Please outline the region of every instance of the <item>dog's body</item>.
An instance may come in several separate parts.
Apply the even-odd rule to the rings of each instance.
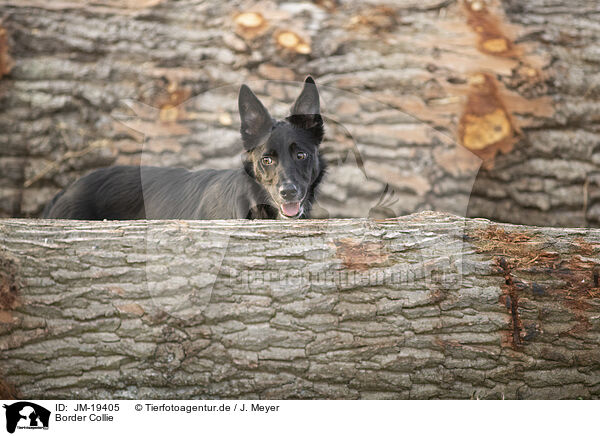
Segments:
[[[306,79],[302,92],[292,107],[290,116],[281,121],[275,121],[248,87],[242,86],[239,97],[242,137],[245,153],[243,168],[227,170],[202,170],[194,172],[179,168],[120,166],[98,170],[80,179],[56,196],[46,207],[43,217],[90,220],[171,219],[255,219],[308,218],[316,192],[325,172],[325,164],[319,153],[319,145],[323,137],[323,121],[320,115],[319,95],[314,82],[310,76]]]
[[[277,210],[272,211],[260,206],[268,204],[268,200],[259,184],[247,175],[243,169],[218,171],[214,170],[190,171],[179,168],[175,169],[156,167],[117,166],[98,170],[80,179],[62,193],[51,203],[43,215],[48,218],[63,218],[93,220],[105,219],[114,220],[143,219],[174,219],[275,218]],[[267,209],[266,213],[261,213],[263,209]]]

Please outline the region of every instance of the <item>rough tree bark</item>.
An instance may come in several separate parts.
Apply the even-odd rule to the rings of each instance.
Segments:
[[[600,397],[600,230],[541,228],[498,224],[440,214],[424,213],[398,219],[283,222],[91,222],[0,220],[0,304],[0,363],[5,381],[23,397],[50,398],[594,398]]]
[[[325,114],[343,126],[348,135],[330,126],[324,150],[333,168],[321,195],[324,216],[364,217],[363,203],[373,205],[388,183],[400,197],[390,214],[405,214],[421,210],[438,210],[523,224],[582,227],[600,225],[600,73],[600,12],[596,0],[408,0],[395,2],[316,0],[312,2],[281,2],[126,0],[68,1],[0,0],[0,39],[0,72],[9,54],[14,66],[0,81],[0,216],[35,216],[56,192],[93,167],[140,162],[141,136],[115,120],[123,98],[141,101],[157,110],[139,110],[128,126],[145,134],[144,157],[146,163],[173,166],[224,168],[239,164],[236,92],[241,83],[256,80],[301,80],[310,72],[321,85],[353,93],[329,93],[324,100]],[[260,82],[254,86],[270,107],[283,111],[298,90]],[[479,167],[442,144],[434,130],[476,152],[487,161],[471,188]],[[364,158],[367,181],[352,159],[345,159],[354,142]],[[183,110],[181,103],[194,96],[206,96],[192,102]]]

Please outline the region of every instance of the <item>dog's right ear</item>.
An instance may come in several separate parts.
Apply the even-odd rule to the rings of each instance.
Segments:
[[[320,97],[314,80],[310,75],[306,77],[302,91],[292,106],[290,112],[290,116],[286,118],[290,123],[296,126],[307,130],[311,132],[319,144],[322,140],[324,135],[324,129],[323,120],[320,114]]]
[[[249,151],[264,142],[272,129],[274,121],[267,110],[248,86],[242,85],[240,89],[238,101],[239,110],[241,122],[241,134],[245,150]]]
[[[319,94],[314,80],[309,74],[305,80],[302,91],[290,109],[290,115],[300,115],[304,116],[320,114]]]

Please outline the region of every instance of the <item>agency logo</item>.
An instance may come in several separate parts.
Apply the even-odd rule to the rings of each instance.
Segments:
[[[51,412],[45,408],[34,403],[25,401],[21,401],[8,405],[2,405],[6,410],[6,428],[9,433],[14,433],[16,429],[48,429],[50,416]]]

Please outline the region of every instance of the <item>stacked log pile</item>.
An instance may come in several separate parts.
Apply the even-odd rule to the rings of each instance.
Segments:
[[[323,150],[332,165],[322,193],[317,217],[391,216],[431,209],[524,224],[567,226],[596,226],[600,224],[599,57],[600,16],[595,1],[408,0],[391,4],[328,1],[294,2],[127,1],[123,0],[78,1],[0,0],[0,216],[37,216],[53,194],[89,170],[106,165],[146,163],[167,166],[228,168],[239,164],[237,93],[240,83],[249,83],[275,115],[283,116],[298,91],[298,84],[277,82],[300,80],[312,73],[323,90],[323,108],[329,127]],[[398,201],[382,198],[387,184]]]

